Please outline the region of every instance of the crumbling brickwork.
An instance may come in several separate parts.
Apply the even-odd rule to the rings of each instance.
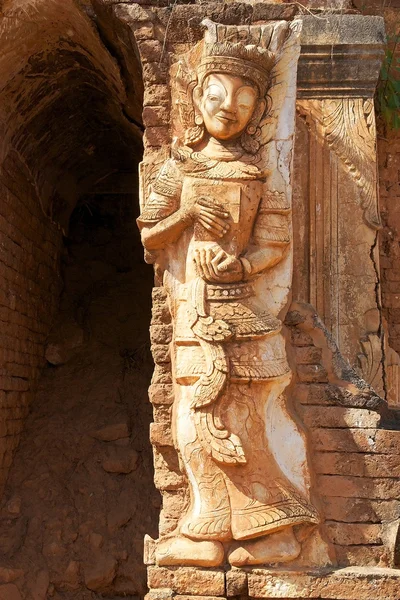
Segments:
[[[16,153],[10,153],[4,163],[1,170],[0,191],[1,200],[0,205],[0,310],[1,332],[0,398],[1,402],[0,437],[0,490],[4,485],[13,456],[13,452],[18,444],[23,424],[40,370],[43,366],[45,343],[57,305],[61,284],[59,273],[59,259],[61,232],[42,212],[38,198],[27,171]]]
[[[292,394],[296,409],[309,433],[311,462],[316,479],[321,506],[325,521],[322,531],[325,538],[332,546],[338,566],[359,565],[389,567],[395,566],[395,543],[398,526],[399,497],[400,487],[391,479],[399,475],[400,458],[399,453],[400,432],[385,425],[385,404],[356,374],[341,357],[330,335],[309,306],[300,304],[291,308],[287,320],[291,335],[296,376]]]
[[[173,443],[172,434],[172,415],[173,389],[169,345],[172,338],[172,325],[164,287],[153,288],[152,322],[150,332],[155,369],[149,391],[149,397],[153,407],[153,415],[154,421],[150,427],[150,440],[153,445],[154,452],[155,484],[163,498],[163,507],[160,515],[159,532],[162,537],[175,530],[179,519],[187,503],[187,482],[180,468],[178,455]]]

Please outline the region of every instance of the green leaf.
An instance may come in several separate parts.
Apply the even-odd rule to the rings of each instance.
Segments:
[[[388,103],[388,107],[395,110],[396,109],[400,108],[400,97],[398,96],[391,96],[388,100],[387,105]]]
[[[385,121],[386,121],[389,125],[392,119],[392,112],[389,108],[385,107],[382,110],[382,115]]]
[[[392,125],[394,130],[400,129],[400,113],[398,112],[397,112],[393,114]]]
[[[381,79],[383,80],[387,80],[388,78],[388,69],[383,65],[381,69],[380,76]]]
[[[385,55],[381,68],[378,84],[375,97],[376,101],[376,109],[386,123],[388,127],[395,129],[400,129],[400,80],[398,74],[400,71],[400,57],[399,53],[400,47],[400,32],[387,37],[388,43],[390,42],[391,46],[386,48]]]

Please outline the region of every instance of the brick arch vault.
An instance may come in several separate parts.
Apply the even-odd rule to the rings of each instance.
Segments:
[[[142,104],[143,88],[140,62],[132,34],[122,23],[85,0],[10,0],[1,4],[0,24],[0,466],[0,597],[15,600],[64,600],[144,596],[146,585],[142,556],[144,532],[157,536],[156,517],[160,502],[153,485],[152,459],[148,436],[149,410],[147,388],[152,368],[148,339],[152,270],[144,263],[135,221],[138,210],[138,164],[142,157]]]

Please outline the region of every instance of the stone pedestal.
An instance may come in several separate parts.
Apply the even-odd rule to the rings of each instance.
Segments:
[[[307,571],[286,571],[271,569],[232,570],[225,572],[218,570],[204,570],[193,568],[172,568],[150,567],[148,575],[148,583],[151,590],[146,600],[194,600],[195,598],[207,600],[219,598],[244,598],[248,600],[256,599],[307,600],[317,599],[322,600],[370,600],[374,598],[395,600],[399,598],[400,570],[377,568],[351,567],[333,570]]]

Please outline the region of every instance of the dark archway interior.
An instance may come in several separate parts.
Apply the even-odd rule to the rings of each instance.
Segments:
[[[152,370],[149,340],[152,270],[145,262],[135,221],[139,210],[137,169],[142,155],[141,130],[141,77],[134,46],[128,53],[132,62],[128,67],[105,31],[100,30],[95,16],[86,3],[46,1],[18,5],[8,17],[9,68],[13,75],[5,78],[0,105],[8,114],[2,121],[4,170],[12,156],[17,157],[29,172],[44,214],[60,232],[60,274],[63,289],[46,350],[47,365],[44,369],[11,468],[2,504],[0,543],[3,564],[11,569],[24,598],[67,600],[143,596],[146,590],[146,577],[143,562],[143,534],[156,535],[160,498],[153,485],[152,452],[147,434],[152,410],[146,394]],[[123,79],[134,72],[136,81]],[[26,43],[18,48],[22,35]]]
[[[64,286],[57,320],[49,339],[47,358],[54,363],[45,368],[11,470],[5,497],[5,506],[22,505],[8,532],[10,542],[9,559],[14,567],[24,568],[31,564],[36,571],[34,578],[46,571],[56,589],[64,592],[59,598],[75,598],[74,591],[79,589],[79,598],[94,598],[88,588],[112,598],[116,593],[142,596],[145,591],[145,572],[143,562],[143,538],[146,532],[155,536],[159,499],[153,485],[152,455],[148,437],[151,407],[147,399],[147,390],[152,370],[148,334],[152,273],[143,260],[134,220],[134,195],[103,193],[83,197],[72,215],[69,234],[65,241],[62,264]],[[26,572],[28,587],[35,585],[30,573]]]

